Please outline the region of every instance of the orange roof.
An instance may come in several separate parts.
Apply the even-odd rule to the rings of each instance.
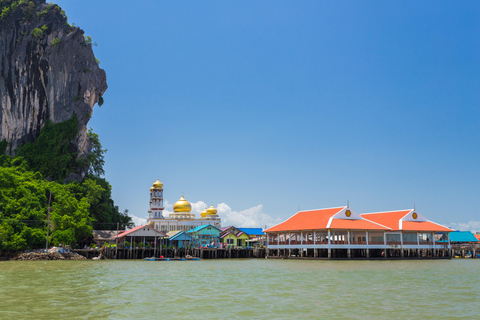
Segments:
[[[386,226],[390,228],[394,231],[402,230],[407,231],[424,231],[435,232],[433,231],[442,232],[450,232],[454,230],[448,228],[441,225],[428,220],[424,219],[426,221],[402,221],[402,219],[410,213],[414,211],[412,208],[407,210],[403,210],[386,212],[371,213],[361,214],[362,217],[366,219]]]
[[[333,219],[329,229],[337,229],[348,230],[346,229],[355,230],[389,230],[391,229],[381,225],[364,219]]]
[[[399,211],[383,212],[375,213],[361,214],[362,217],[366,219],[380,224],[388,227],[394,230],[399,230],[400,226],[399,224],[401,219],[413,210],[401,210]]]
[[[480,234],[474,234],[474,235],[477,239],[478,240],[480,241]]]
[[[347,207],[336,207],[338,208],[318,209],[319,210],[302,211],[297,213],[285,221],[264,231],[265,232],[291,231],[310,230],[318,230],[330,228],[331,229],[340,229],[347,230],[345,229],[368,230],[389,230],[389,229],[376,223],[362,219],[331,218],[336,214]],[[328,225],[331,219],[331,226]]]
[[[419,231],[440,232],[450,232],[455,230],[453,230],[435,223],[430,221],[426,221],[422,222],[423,221],[403,221],[402,224],[402,230],[409,231]]]

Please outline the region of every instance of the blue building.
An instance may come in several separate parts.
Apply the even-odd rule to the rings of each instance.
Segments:
[[[173,231],[166,234],[169,236],[168,241],[168,246],[172,246],[176,248],[183,248],[193,244],[193,238],[182,230],[180,231]]]
[[[187,231],[187,234],[191,236],[193,240],[194,247],[213,247],[218,248],[219,246],[220,234],[221,230],[213,225],[203,225],[195,228],[191,230]]]

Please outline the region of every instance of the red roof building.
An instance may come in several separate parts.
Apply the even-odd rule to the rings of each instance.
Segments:
[[[298,212],[285,221],[265,230],[267,237],[267,251],[273,252],[277,256],[293,256],[328,257],[342,257],[346,258],[357,257],[387,257],[424,256],[435,257],[446,255],[445,251],[450,248],[450,243],[441,243],[436,241],[435,233],[444,233],[443,239],[448,238],[448,233],[453,230],[428,220],[414,210],[406,210],[365,214],[360,215],[347,206],[303,211]]]
[[[385,212],[367,213],[360,215],[365,219],[388,226],[390,228],[394,231],[435,232],[452,232],[454,230],[428,220],[413,209],[406,210],[393,211]]]

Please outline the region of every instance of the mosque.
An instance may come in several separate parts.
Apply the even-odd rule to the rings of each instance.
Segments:
[[[183,193],[179,200],[173,205],[174,212],[168,215],[170,217],[164,217],[163,212],[164,208],[163,203],[163,183],[157,179],[150,189],[150,206],[148,224],[157,230],[164,232],[182,230],[185,232],[199,226],[209,224],[219,228],[221,227],[221,220],[217,214],[217,209],[212,205],[207,209],[206,207],[201,213],[201,217],[197,218],[194,213],[191,213],[191,204],[184,198]]]

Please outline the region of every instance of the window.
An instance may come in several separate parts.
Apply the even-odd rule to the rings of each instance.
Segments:
[[[227,240],[227,244],[229,245],[233,245],[234,243],[234,239],[227,238],[229,239],[225,239]]]

